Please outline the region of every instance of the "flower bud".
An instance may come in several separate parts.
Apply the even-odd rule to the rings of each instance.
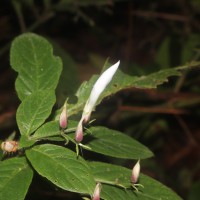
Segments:
[[[64,129],[67,127],[67,114],[66,101],[63,107],[63,109],[60,115],[59,123],[61,128]]]
[[[79,123],[75,133],[75,141],[79,143],[83,140],[83,130],[82,119]]]
[[[101,184],[102,183],[97,183],[93,194],[92,200],[100,200]]]
[[[86,103],[83,110],[82,116],[77,128],[75,135],[75,140],[79,143],[82,141],[83,137],[83,123],[87,123],[89,121],[91,114],[92,111],[99,97],[106,87],[110,82],[112,79],[112,78],[117,70],[120,63],[120,61],[119,61],[110,67],[105,71],[104,71],[95,83],[90,94],[89,98]]]
[[[140,173],[140,160],[138,160],[138,161],[135,165],[132,170],[131,182],[134,184],[138,182],[138,180]]]
[[[8,153],[15,152],[18,150],[18,145],[19,147],[18,142],[14,141],[6,141],[1,143],[1,148],[3,151]]]

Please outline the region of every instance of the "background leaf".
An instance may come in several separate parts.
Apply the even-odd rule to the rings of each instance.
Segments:
[[[192,186],[189,192],[188,199],[189,200],[198,200],[200,196],[200,181],[196,181]]]
[[[56,88],[57,103],[60,107],[63,104],[67,96],[71,95],[75,93],[77,89],[80,84],[79,83],[78,73],[77,66],[75,62],[71,56],[62,48],[55,42],[54,41],[50,41],[53,46],[54,51],[56,54],[62,58],[63,66],[63,70],[60,77],[57,89]]]
[[[34,131],[43,123],[50,114],[53,106],[56,100],[55,97],[54,91],[50,91],[46,90],[48,91],[38,91],[34,93],[28,97],[22,102],[17,111],[17,123],[19,127],[21,135],[26,135],[26,136],[30,135]]]
[[[119,158],[132,159],[142,159],[147,158],[153,156],[153,153],[146,147],[137,141],[126,135],[118,131],[113,130],[103,127],[93,127],[88,130],[90,130],[92,134],[90,136],[89,134],[84,137],[84,140],[86,140],[86,143],[82,142],[92,149],[92,151],[110,156]]]
[[[22,100],[27,96],[31,95],[34,92],[41,90],[55,90],[61,73],[62,67],[62,63],[60,58],[53,56],[53,51],[52,47],[48,41],[42,37],[32,33],[27,33],[21,35],[14,40],[11,47],[10,58],[10,62],[13,69],[18,72],[18,76],[16,82],[16,88],[19,98]]]
[[[190,34],[186,41],[186,39],[185,39],[182,41],[183,45],[181,57],[181,63],[184,63],[189,62],[193,59],[196,57],[194,57],[195,53],[195,49],[197,52],[198,45],[200,41],[200,37],[199,34]]]
[[[22,158],[13,158],[3,161],[0,162],[0,199],[3,200],[24,200],[33,176],[33,172],[29,166],[25,158],[21,157]]]
[[[159,85],[164,84],[162,83],[167,82],[169,77],[174,76],[180,76],[181,74],[180,70],[184,70],[188,69],[188,66],[181,66],[183,67],[178,67],[169,69],[165,69],[148,75],[139,77],[135,76],[132,76],[125,74],[119,70],[117,72],[114,76],[112,81],[111,82],[102,94],[99,99],[97,103],[98,105],[102,100],[102,99],[115,93],[123,89],[130,88],[148,89],[155,88]],[[68,107],[68,116],[76,114],[82,110],[86,102],[89,97],[91,90],[94,84],[98,77],[98,76],[94,75],[88,82],[83,82],[82,84],[76,93],[77,98],[78,96],[78,101],[74,104],[68,104],[67,109]],[[190,62],[190,67],[194,66],[198,66],[200,64],[197,62],[192,62],[191,64]]]
[[[95,182],[93,176],[91,175],[91,171],[87,163],[79,156],[78,160],[75,153],[69,149],[54,145],[48,144],[36,146],[31,149],[26,151],[26,154],[29,160],[35,169],[40,175],[45,177],[53,183],[59,187],[66,190],[74,192],[92,194],[95,187]]]
[[[165,69],[169,67],[170,65],[171,67],[170,58],[170,37],[167,37],[161,44],[156,55],[156,56],[155,60],[158,65],[159,63],[160,68]]]
[[[112,199],[119,200],[133,199],[146,200],[152,199],[156,200],[160,199],[165,200],[180,200],[181,198],[170,189],[157,181],[143,174],[140,174],[139,183],[143,185],[144,187],[145,188],[139,187],[139,193],[133,192],[133,190],[116,187],[115,187],[108,185],[103,185],[101,198],[107,200],[114,200]],[[130,179],[132,171],[126,168],[118,166],[105,163],[97,162],[91,162],[90,164],[95,180],[101,182],[119,186],[126,187],[130,186]]]

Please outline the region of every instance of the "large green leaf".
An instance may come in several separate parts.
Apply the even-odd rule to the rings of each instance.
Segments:
[[[33,172],[26,161],[27,160],[23,157],[24,158],[13,158],[3,161],[0,162],[0,199],[3,200],[24,200],[30,184],[32,180]]]
[[[156,200],[160,199],[165,200],[180,200],[181,198],[169,188],[165,186],[157,181],[143,174],[140,174],[139,183],[143,185],[144,187],[145,188],[139,187],[139,192],[137,192],[130,188],[125,190],[123,187],[127,188],[131,186],[130,180],[132,172],[132,171],[126,168],[118,166],[105,163],[97,162],[91,162],[90,165],[91,169],[96,181],[108,184],[110,185],[103,185],[102,191],[101,198],[107,200],[127,200],[131,199],[146,200],[153,199],[151,200]],[[112,186],[112,185],[121,186],[121,188]]]
[[[180,76],[181,74],[180,70],[185,70],[190,68],[187,66],[183,66],[179,67],[167,69],[166,69],[147,75],[139,77],[135,76],[132,76],[125,74],[119,70],[117,72],[114,76],[113,80],[111,82],[102,94],[99,99],[97,103],[98,105],[102,100],[102,99],[119,91],[123,89],[134,87],[134,88],[147,89],[155,88],[165,82],[167,82],[169,77],[174,76]],[[82,110],[87,100],[88,99],[93,86],[98,77],[98,76],[94,75],[88,82],[83,82],[82,84],[76,93],[77,98],[78,96],[78,101],[74,104],[68,104],[67,109],[68,107],[68,116],[76,114]],[[198,66],[200,63],[198,62],[192,62],[191,64],[190,62],[190,67],[194,66]]]
[[[90,194],[90,196],[93,192],[95,187],[95,182],[93,177],[91,173],[90,167],[88,165],[81,157],[77,157],[76,153],[66,148],[54,145],[48,144],[36,146],[31,149],[26,151],[27,156],[32,165],[35,169],[40,175],[45,177],[53,183],[62,189],[74,192]]]
[[[20,105],[17,111],[17,123],[19,127],[21,135],[26,135],[26,136],[30,135],[34,131],[43,123],[50,114],[53,106],[56,100],[55,97],[54,91],[50,90],[51,91],[46,90],[48,91],[39,91],[35,92],[27,97]]]
[[[90,147],[92,151],[110,156],[119,158],[132,159],[144,159],[153,156],[153,153],[146,147],[137,141],[126,135],[118,131],[113,130],[103,127],[93,127],[91,128],[90,129],[91,135],[86,135],[84,138],[85,141],[86,139],[86,143],[82,142],[85,144],[89,147]]]
[[[11,47],[10,58],[11,65],[14,70],[18,72],[18,76],[16,82],[16,89],[19,97],[22,101],[26,97],[39,90],[55,90],[61,73],[62,67],[62,63],[60,58],[53,55],[53,51],[52,47],[48,41],[42,37],[32,33],[25,33],[16,38],[13,42]]]
[[[85,148],[88,150],[99,153],[118,158],[131,159],[142,159],[147,158],[153,156],[153,153],[146,147],[140,143],[123,133],[103,127],[93,127],[89,129],[92,134],[86,134],[84,137],[83,144],[90,148]],[[52,121],[54,122],[49,122],[45,124],[40,128],[36,131],[34,135],[30,137],[31,140],[35,140],[48,139],[48,137],[56,136],[60,136],[61,132],[57,121]],[[74,121],[69,121],[68,129],[66,130],[69,132],[71,129],[72,131],[71,133],[67,133],[66,134],[72,141],[74,138],[75,132],[77,125],[78,122]]]

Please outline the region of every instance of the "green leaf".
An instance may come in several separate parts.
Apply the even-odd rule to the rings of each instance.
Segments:
[[[30,138],[29,137],[25,135],[21,135],[19,143],[19,148],[24,148],[32,146],[36,141],[37,140],[33,141],[35,140],[30,140]]]
[[[57,100],[57,104],[61,106],[64,102],[66,98],[66,96],[73,95],[76,91],[79,85],[80,85],[79,82],[78,76],[77,67],[75,62],[69,54],[55,42],[51,41],[52,45],[53,45],[54,51],[56,54],[62,58],[63,66],[63,70],[60,77],[58,85],[56,91]]]
[[[89,162],[89,164],[96,182],[99,182],[114,185],[119,186],[123,188],[127,188],[131,187],[131,181],[130,183],[131,177],[131,170],[128,169],[123,167],[118,166],[105,163],[101,162]]]
[[[124,89],[131,88],[148,89],[155,88],[159,85],[164,84],[162,83],[167,82],[169,77],[174,76],[180,76],[181,74],[180,70],[185,70],[190,68],[187,66],[182,66],[180,67],[166,69],[147,75],[139,77],[135,76],[130,76],[126,74],[125,74],[119,70],[117,72],[114,76],[112,81],[111,82],[102,94],[99,99],[97,103],[98,105],[102,100],[102,99]],[[68,111],[68,116],[76,114],[82,110],[85,104],[88,99],[93,86],[98,77],[98,76],[94,75],[88,82],[83,82],[82,84],[76,93],[78,100],[76,104],[69,104],[67,105]],[[200,63],[198,62],[192,62],[191,64],[190,62],[190,67],[194,66],[198,66]]]
[[[153,153],[146,147],[140,143],[128,136],[120,132],[103,127],[93,127],[88,130],[93,133],[91,135],[87,133],[84,137],[83,144],[87,146],[89,148],[84,148],[86,149],[95,152],[118,158],[133,159],[142,159],[147,158],[153,156]],[[53,122],[48,122],[39,128],[30,138],[30,140],[35,141],[43,139],[48,139],[52,137],[52,139],[56,136],[61,136],[61,131],[59,126],[58,121],[51,121]],[[71,140],[75,139],[74,138],[75,133],[74,133],[77,127],[78,122],[69,120],[68,124],[68,128],[65,130],[69,133],[65,133],[67,137]]]
[[[188,198],[186,199],[191,200],[199,200],[200,194],[200,181],[196,181],[192,186],[190,189],[188,196]]]
[[[130,189],[125,189],[127,190],[120,188],[110,185],[104,184],[102,186],[101,199],[108,200],[114,200],[112,199],[119,200],[135,200],[139,199],[139,198],[136,193],[132,190]],[[142,198],[142,200],[147,200],[146,198]],[[148,198],[148,200],[149,200],[152,198]],[[158,200],[157,198],[156,200]]]
[[[25,33],[16,38],[13,42],[11,47],[10,58],[11,65],[14,70],[18,72],[18,76],[16,82],[16,88],[19,98],[22,100],[27,96],[31,95],[34,92],[41,90],[55,90],[61,73],[62,67],[62,63],[60,58],[53,55],[53,51],[52,47],[48,41],[42,37],[32,33]]]
[[[74,6],[81,6],[85,7],[86,5],[86,7],[91,6],[98,6],[111,5],[112,3],[108,0],[100,0],[96,1],[90,0],[83,0],[85,1],[80,0],[75,3],[77,4],[74,4],[74,0],[62,0],[58,2],[55,7],[57,9],[55,10],[63,11],[67,11],[65,10],[69,11],[70,9],[74,11]],[[76,9],[75,11],[77,12]]]
[[[104,183],[109,184],[109,185],[103,185],[102,189],[101,198],[107,200],[125,200],[130,199],[147,200],[152,199],[156,200],[160,199],[165,200],[180,200],[181,198],[169,188],[165,186],[157,181],[143,174],[140,174],[139,183],[143,185],[144,187],[145,188],[139,187],[139,192],[134,191],[136,190],[130,189],[125,189],[122,187],[129,187],[131,186],[130,181],[132,170],[119,166],[98,162],[91,162],[90,165],[91,169],[96,181]],[[121,186],[121,188],[112,186],[111,185],[114,185]]]
[[[200,41],[200,37],[199,34],[190,34],[188,39],[186,41],[185,37],[183,41],[183,46],[181,54],[181,63],[183,63],[190,62],[194,57],[195,53],[194,51],[196,47],[197,49],[197,45],[198,45]]]
[[[57,121],[51,121],[46,123],[38,129],[30,139],[32,140],[36,140],[45,139],[49,137],[57,136],[61,136],[61,130],[59,124],[59,122]],[[69,119],[68,124],[66,131],[70,132],[72,129],[74,133],[78,124],[78,122],[70,120]]]
[[[0,150],[0,161],[2,159],[4,155],[3,156],[3,151],[1,147]],[[0,144],[4,141],[0,140]]]
[[[77,158],[76,153],[66,148],[54,145],[48,144],[36,146],[31,149],[26,151],[27,156],[32,165],[35,169],[40,175],[45,177],[53,183],[62,189],[74,192],[90,194],[90,196],[93,192],[95,187],[95,182],[93,176],[91,175],[91,171],[88,165],[81,157]]]
[[[113,130],[103,127],[93,127],[89,129],[92,134],[90,135],[86,135],[83,139],[86,140],[85,146],[86,144],[91,150],[92,151],[110,156],[118,158],[131,159],[144,159],[153,156],[153,153],[146,147],[137,141],[126,135],[118,131]]]
[[[36,140],[49,137],[56,136],[60,136],[61,134],[61,130],[59,124],[59,122],[57,121],[50,121],[52,122],[48,122],[46,123],[37,130],[31,138],[32,140]]]
[[[50,114],[53,106],[56,100],[55,97],[54,91],[50,91],[46,90],[48,91],[38,91],[32,94],[25,99],[20,105],[17,111],[17,123],[19,127],[21,135],[25,135],[27,136],[34,132],[40,125],[42,125],[46,119]]]
[[[160,46],[156,55],[156,56],[155,60],[158,65],[159,63],[159,65],[162,69],[169,68],[170,66],[170,37],[169,37],[165,38],[165,39]]]
[[[3,200],[24,200],[33,176],[33,172],[31,168],[29,166],[24,157],[20,157],[22,158],[13,158],[3,161],[0,162],[0,199]]]

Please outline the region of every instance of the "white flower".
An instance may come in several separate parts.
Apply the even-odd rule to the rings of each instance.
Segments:
[[[81,134],[79,133],[83,133],[82,126],[83,123],[87,123],[89,121],[91,113],[96,104],[97,101],[99,97],[106,87],[109,84],[118,68],[120,63],[120,61],[119,61],[113,65],[103,72],[94,85],[90,94],[89,98],[86,103],[84,108],[83,111],[82,117],[77,128],[75,135],[75,139],[77,142],[81,142],[83,140],[76,140],[77,138],[83,138],[77,136]]]
[[[140,173],[140,160],[138,160],[138,161],[135,165],[132,170],[131,182],[134,184],[138,182],[138,180]]]
[[[94,85],[90,94],[90,96],[86,103],[86,104],[83,110],[84,122],[90,121],[89,120],[90,116],[93,109],[99,97],[106,87],[110,82],[111,81],[113,76],[118,68],[120,61],[117,62],[117,63],[113,65],[105,71],[103,72]]]

